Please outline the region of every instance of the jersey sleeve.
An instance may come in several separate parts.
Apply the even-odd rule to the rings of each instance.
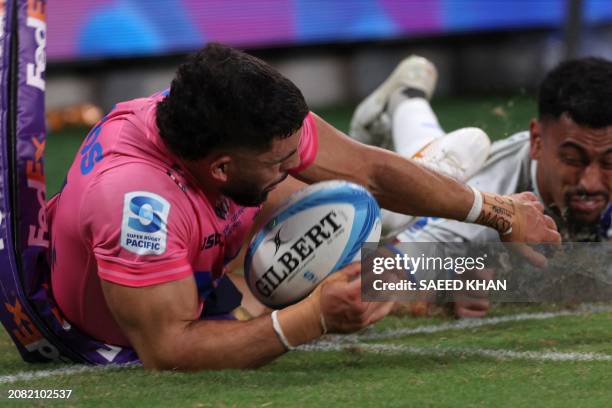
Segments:
[[[298,152],[300,159],[300,165],[297,167],[288,171],[293,175],[300,173],[313,163],[317,154],[318,148],[318,137],[315,119],[313,114],[310,111],[305,118],[302,126],[298,148]]]
[[[529,134],[525,131],[494,143],[485,165],[466,183],[482,191],[500,194],[511,194],[528,189],[530,176],[529,171]],[[398,241],[403,242],[469,242],[474,243],[499,242],[499,235],[494,229],[480,225],[445,219],[421,217],[415,223],[397,236]]]
[[[160,170],[144,164],[128,164],[101,174],[91,186],[84,196],[80,214],[84,242],[92,248],[100,278],[123,286],[138,287],[154,285],[181,279],[193,274],[189,258],[189,251],[193,233],[191,222],[195,216],[183,193],[174,182]]]
[[[419,217],[414,224],[398,234],[395,239],[399,242],[409,243],[416,242],[451,242],[455,243],[470,242],[475,243],[496,242],[500,240],[497,232],[491,228],[485,227],[480,225],[464,223],[459,221],[430,217]]]

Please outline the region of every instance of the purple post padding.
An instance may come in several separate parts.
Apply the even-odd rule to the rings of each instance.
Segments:
[[[43,156],[45,139],[44,100],[45,43],[46,39],[45,0],[8,0],[2,2],[3,37],[1,41],[2,53],[0,72],[0,169],[0,214],[2,218],[0,229],[0,318],[25,361],[46,361],[60,357],[58,351],[45,337],[43,326],[27,299],[37,282],[36,270],[48,247],[48,237],[45,216],[45,184],[43,166]]]
[[[18,84],[15,79],[18,34],[17,15],[19,11],[19,2],[8,0],[2,6],[2,54],[0,98],[1,132],[0,152],[1,156],[0,214],[3,220],[0,226],[0,280],[1,290],[0,317],[8,332],[15,342],[23,358],[28,361],[39,361],[38,353],[33,350],[43,338],[39,330],[34,326],[31,318],[32,312],[24,300],[24,293],[19,272],[22,261],[20,254],[20,243],[14,241],[16,230],[21,228],[18,221],[19,213],[31,214],[32,206],[28,205],[28,209],[14,208],[15,191],[19,189],[22,177],[12,171],[17,161],[14,154],[16,147],[15,133],[16,129],[14,108]]]
[[[138,358],[132,349],[106,345],[90,338],[64,320],[51,295],[48,260],[50,238],[46,220],[45,187],[43,156],[45,145],[45,121],[44,92],[45,88],[46,0],[0,0],[2,24],[0,43],[0,289],[0,319],[25,361],[40,362],[57,360],[101,364],[135,362]]]

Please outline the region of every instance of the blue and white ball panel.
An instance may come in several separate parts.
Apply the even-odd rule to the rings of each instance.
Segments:
[[[292,195],[272,216],[270,221],[253,239],[248,249],[245,261],[245,276],[250,289],[261,302],[273,308],[280,308],[297,302],[305,297],[324,279],[332,272],[341,268],[351,262],[360,260],[360,247],[365,241],[378,242],[381,233],[380,210],[375,200],[367,190],[355,184],[342,181],[329,181],[310,186]]]

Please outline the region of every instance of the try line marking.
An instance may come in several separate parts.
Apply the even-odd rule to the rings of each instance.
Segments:
[[[527,352],[519,352],[507,350],[470,349],[448,348],[421,348],[397,345],[379,344],[361,344],[365,341],[391,339],[419,334],[435,333],[450,330],[461,330],[493,325],[509,322],[532,320],[541,320],[564,316],[575,316],[590,313],[607,312],[612,311],[612,306],[602,306],[584,305],[574,311],[568,311],[533,313],[529,313],[497,317],[474,319],[465,319],[450,323],[418,327],[409,329],[400,329],[340,336],[336,335],[325,336],[324,340],[299,347],[303,351],[336,351],[345,350],[357,347],[369,352],[388,353],[407,353],[415,355],[440,356],[457,355],[476,355],[486,357],[513,359],[522,359],[560,361],[612,361],[612,356],[590,353]],[[111,365],[102,366],[75,365],[62,368],[45,370],[19,372],[14,374],[0,376],[0,384],[7,384],[22,381],[29,381],[51,377],[93,373],[139,367],[135,364],[125,365]]]
[[[380,354],[405,354],[421,356],[443,357],[448,356],[474,356],[508,360],[517,360],[556,361],[554,362],[571,361],[612,361],[612,355],[593,353],[571,352],[531,351],[516,351],[500,349],[428,347],[416,347],[405,345],[381,344],[364,343],[344,344],[322,342],[299,348],[304,351],[315,352],[353,350],[357,352],[361,351]]]
[[[140,367],[140,364],[125,364],[121,365],[115,364],[108,364],[110,365],[100,366],[76,365],[63,368],[45,370],[20,372],[9,375],[0,376],[0,384],[6,384],[21,381],[27,381],[50,377],[63,376],[68,376],[89,373],[96,373],[106,371],[112,371],[122,369]]]
[[[455,322],[409,328],[387,330],[379,332],[369,331],[360,334],[342,335],[329,335],[324,337],[323,341],[327,342],[344,343],[353,343],[374,340],[384,340],[410,336],[414,335],[435,333],[453,330],[462,330],[495,325],[509,322],[513,322],[533,320],[542,320],[565,316],[577,316],[591,313],[612,312],[612,306],[606,306],[590,305],[586,304],[572,311],[545,312],[529,313],[505,316],[485,318],[468,318],[459,320]]]

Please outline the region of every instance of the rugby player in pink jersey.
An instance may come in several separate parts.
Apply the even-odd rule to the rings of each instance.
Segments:
[[[386,316],[392,303],[365,303],[360,300],[359,266],[355,263],[335,273],[303,301],[279,311],[274,320],[268,314],[246,321],[226,320],[227,313],[239,304],[240,295],[224,275],[224,266],[237,255],[267,194],[289,175],[308,183],[331,179],[345,179],[367,186],[383,207],[402,213],[443,217],[480,223],[496,228],[507,242],[559,242],[553,220],[542,214],[542,207],[532,195],[502,196],[479,192],[388,151],[355,142],[309,111],[302,95],[296,86],[262,61],[231,48],[212,43],[179,68],[169,92],[118,104],[86,137],[68,173],[64,188],[47,204],[51,235],[52,287],[55,300],[67,321],[98,341],[134,349],[146,368],[187,370],[253,367],[265,364],[289,349],[317,338],[325,332],[340,333],[356,332]],[[525,244],[520,252],[536,264],[546,260]],[[501,207],[508,209],[492,223],[490,215]]]

